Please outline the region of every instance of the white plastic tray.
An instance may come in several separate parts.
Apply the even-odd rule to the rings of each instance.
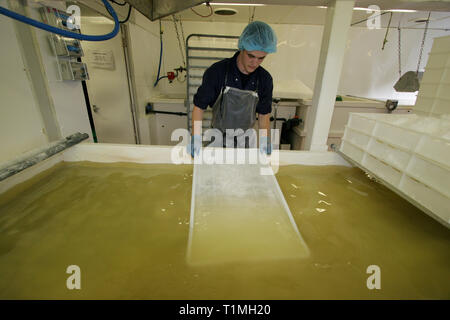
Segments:
[[[243,165],[233,164],[195,164],[194,168],[191,207],[190,228],[187,256],[187,264],[197,266],[235,262],[289,259],[299,259],[309,256],[309,250],[302,238],[274,175],[261,175],[261,166],[256,164],[247,164]]]
[[[375,176],[387,186],[413,203],[448,227],[450,227],[450,121],[447,116],[433,117],[420,116],[415,114],[402,115],[351,113],[348,124],[345,129],[340,148],[340,152],[347,157],[354,163]]]

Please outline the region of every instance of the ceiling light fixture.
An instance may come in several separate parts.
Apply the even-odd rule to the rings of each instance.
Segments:
[[[218,15],[227,16],[234,15],[238,13],[238,11],[234,9],[226,8],[219,8],[214,10],[214,13]]]
[[[389,12],[404,12],[409,13],[418,12],[417,10],[401,9],[397,9],[379,10],[375,10],[367,8],[355,7],[354,6],[353,10],[360,11],[372,11]],[[325,9],[329,7],[325,6],[316,6],[317,8],[321,8]]]
[[[389,12],[406,12],[408,13],[417,12],[417,10],[399,9],[396,9],[380,10],[369,9],[369,8],[354,7],[353,10],[364,11],[372,11]]]
[[[266,6],[266,4],[262,4],[244,3],[225,3],[212,2],[208,3],[211,5],[230,6]],[[206,5],[205,2],[204,5]]]
[[[409,13],[418,12],[417,10],[413,10],[401,9],[391,9],[386,11],[395,12],[407,12]]]

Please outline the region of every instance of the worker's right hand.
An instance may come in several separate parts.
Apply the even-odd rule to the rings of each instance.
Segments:
[[[262,136],[260,136],[260,140],[259,147],[260,152],[267,155],[271,155],[272,149],[272,144],[270,141],[270,137]]]
[[[187,148],[187,152],[191,154],[192,158],[199,154],[201,146],[202,146],[202,136],[197,134],[198,135],[192,135],[191,138],[190,143],[188,143]]]

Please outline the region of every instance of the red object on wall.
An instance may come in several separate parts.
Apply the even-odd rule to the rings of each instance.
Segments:
[[[175,79],[175,75],[174,72],[167,72],[168,79],[171,81]]]

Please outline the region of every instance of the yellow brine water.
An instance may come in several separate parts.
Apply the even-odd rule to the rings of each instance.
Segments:
[[[370,180],[359,169],[336,166],[281,166],[276,177],[298,228],[309,249],[309,256],[302,259],[280,259],[225,263],[200,266],[189,265],[186,261],[189,227],[192,180],[192,166],[120,164],[102,164],[82,162],[60,164],[0,196],[0,299],[377,299],[450,299],[450,231],[386,188]],[[77,266],[81,289],[68,289],[75,273],[69,266]],[[373,288],[374,276],[378,276],[380,289]],[[211,251],[218,244],[210,243]]]

